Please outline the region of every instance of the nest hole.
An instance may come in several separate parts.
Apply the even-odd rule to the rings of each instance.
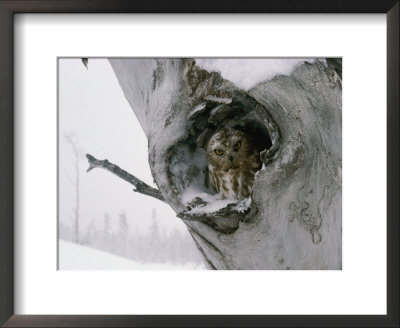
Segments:
[[[204,102],[197,104],[188,115],[188,123],[187,132],[184,138],[170,148],[169,153],[169,179],[174,191],[181,199],[182,203],[186,204],[190,207],[202,206],[206,203],[220,203],[210,208],[210,211],[227,206],[236,201],[214,198],[217,194],[209,185],[207,177],[208,175],[207,146],[210,139],[219,129],[228,127],[238,129],[245,133],[252,138],[260,155],[260,160],[264,162],[262,155],[271,150],[279,138],[279,133],[266,109],[253,98],[248,95],[239,95],[231,99],[208,96]]]

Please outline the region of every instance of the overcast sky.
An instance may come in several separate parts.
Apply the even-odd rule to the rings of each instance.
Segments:
[[[147,160],[147,141],[141,128],[124,96],[110,65],[107,59],[90,59],[88,71],[79,59],[59,59],[59,196],[60,221],[66,225],[72,227],[75,190],[70,180],[75,179],[74,158],[70,145],[66,142],[65,135],[73,135],[77,146],[83,150],[79,161],[81,184],[81,223],[83,232],[93,218],[101,229],[103,223],[104,214],[108,213],[112,218],[112,223],[115,228],[118,222],[118,215],[122,210],[126,212],[130,227],[136,227],[145,232],[149,226],[152,209],[154,207],[161,224],[169,231],[175,228],[186,231],[182,222],[176,216],[170,207],[161,202],[149,197],[132,191],[133,186],[104,170],[96,169],[86,173],[88,165],[84,154],[89,153],[99,159],[107,159],[151,185],[154,185]]]

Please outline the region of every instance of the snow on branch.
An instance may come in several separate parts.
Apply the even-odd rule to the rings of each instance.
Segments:
[[[116,175],[120,178],[135,186],[135,189],[132,189],[135,191],[162,201],[165,201],[164,197],[159,190],[148,185],[147,184],[131,174],[105,159],[106,160],[99,160],[89,154],[86,154],[86,159],[87,157],[89,163],[89,167],[86,172],[88,172],[95,168],[102,168]]]

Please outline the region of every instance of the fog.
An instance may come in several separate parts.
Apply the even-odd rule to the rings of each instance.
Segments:
[[[73,150],[67,139],[68,136],[79,151],[79,234],[81,243],[88,243],[88,234],[98,231],[97,241],[93,246],[109,251],[114,247],[104,234],[117,235],[120,231],[120,216],[122,212],[126,218],[129,234],[144,237],[143,243],[148,243],[144,236],[150,236],[151,227],[157,222],[161,234],[179,236],[187,242],[186,247],[192,248],[193,253],[198,253],[184,225],[168,205],[162,202],[132,191],[133,186],[104,170],[96,169],[87,173],[88,164],[84,153],[89,153],[100,159],[106,158],[149,184],[154,186],[147,160],[147,141],[141,128],[125,98],[107,59],[90,59],[87,70],[80,59],[76,59],[59,59],[59,192],[59,234],[61,238],[75,241],[76,175],[76,161]],[[194,259],[195,263],[201,261],[199,256]],[[106,220],[108,227],[104,228]]]

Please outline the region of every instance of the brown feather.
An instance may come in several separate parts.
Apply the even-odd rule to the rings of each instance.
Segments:
[[[261,164],[258,151],[250,136],[239,130],[225,128],[216,132],[210,139],[207,146],[207,153],[209,174],[211,187],[219,193],[225,198],[236,199],[243,199],[249,197],[253,188],[255,172],[261,168]]]

